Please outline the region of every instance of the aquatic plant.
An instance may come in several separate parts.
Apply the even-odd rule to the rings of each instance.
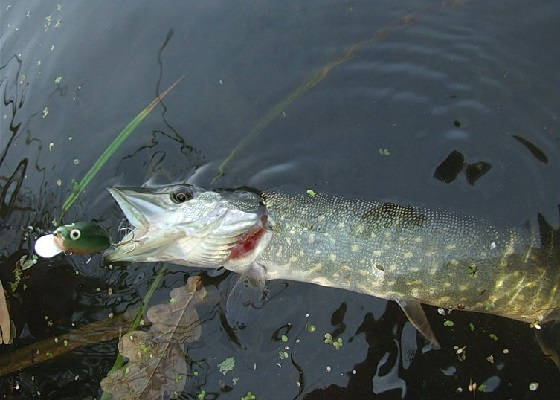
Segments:
[[[72,191],[62,205],[60,220],[82,192],[87,186],[103,166],[121,145],[135,129],[146,117],[162,100],[184,77],[183,76],[178,79],[169,87],[165,91],[159,95],[141,111],[137,114],[133,120],[129,122],[102,153],[97,160],[80,181],[74,185]]]
[[[196,276],[189,278],[185,286],[173,289],[171,293],[171,301],[166,304],[161,304],[150,307],[147,312],[147,318],[152,324],[148,331],[135,331],[125,334],[119,341],[119,353],[128,359],[127,363],[120,368],[111,370],[101,382],[101,386],[104,391],[110,393],[113,398],[118,400],[131,399],[155,399],[167,396],[175,398],[182,392],[187,374],[186,355],[183,348],[184,343],[197,340],[201,333],[199,318],[194,306],[204,298],[206,293],[204,288],[198,288],[200,277]]]

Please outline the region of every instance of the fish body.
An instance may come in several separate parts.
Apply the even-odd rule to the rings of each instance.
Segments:
[[[560,297],[557,291],[560,284],[560,272],[555,257],[549,257],[540,246],[540,240],[530,228],[511,228],[499,229],[486,221],[441,210],[435,211],[396,204],[344,199],[321,195],[312,197],[304,195],[267,194],[265,200],[272,236],[269,244],[256,260],[265,265],[268,279],[289,279],[342,288],[387,299],[415,299],[423,303],[445,308],[491,313],[528,322],[545,321],[553,311],[560,309]]]
[[[221,266],[241,274],[251,273],[258,265],[263,279],[286,279],[339,288],[397,301],[413,324],[437,347],[437,343],[419,303],[452,309],[490,313],[532,323],[557,319],[560,308],[558,258],[550,241],[543,237],[542,227],[537,231],[529,227],[499,228],[486,221],[442,210],[437,211],[388,203],[347,199],[319,194],[290,195],[279,193],[256,193],[245,191],[210,191],[188,185],[175,185],[148,189],[109,189],[135,228],[105,257],[109,262],[128,261],[166,261],[194,267],[216,268]]]

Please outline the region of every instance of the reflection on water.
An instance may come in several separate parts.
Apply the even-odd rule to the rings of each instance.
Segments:
[[[385,353],[377,365],[376,373],[373,379],[373,385],[372,389],[373,393],[377,394],[396,389],[400,390],[402,399],[406,394],[406,384],[404,380],[399,377],[399,347],[398,342],[394,341],[397,348],[397,356],[394,363],[389,361],[390,353]],[[382,368],[387,373],[381,373]]]

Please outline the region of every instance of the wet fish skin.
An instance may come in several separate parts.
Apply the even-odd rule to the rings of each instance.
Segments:
[[[560,307],[558,288],[560,284],[560,272],[557,256],[541,247],[538,234],[528,227],[499,229],[486,221],[441,210],[435,211],[389,203],[345,199],[319,194],[315,196],[265,193],[265,205],[268,212],[270,229],[273,233],[270,242],[256,260],[266,266],[267,279],[289,279],[346,289],[392,300],[409,299],[444,308],[490,313],[528,322],[545,321],[551,318]]]
[[[287,279],[345,289],[397,301],[411,321],[432,343],[438,345],[419,302],[445,308],[490,313],[527,322],[542,322],[559,317],[560,297],[557,293],[560,282],[560,264],[555,249],[543,239],[542,231],[526,227],[498,228],[486,221],[442,210],[431,210],[388,203],[346,199],[325,195],[266,193],[257,194],[243,191],[211,191],[189,185],[128,189],[111,189],[111,193],[135,228],[106,257],[108,261],[166,261],[194,267],[215,268],[222,266],[244,275],[260,267],[265,279]],[[188,194],[188,201],[178,204],[169,200],[178,190]],[[245,246],[250,242],[249,250],[241,257],[232,257],[240,243]]]

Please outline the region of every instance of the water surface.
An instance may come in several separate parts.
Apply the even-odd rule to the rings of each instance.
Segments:
[[[161,182],[189,180],[203,186],[244,186],[298,192],[310,189],[358,198],[381,199],[454,210],[508,225],[521,225],[541,214],[554,226],[558,227],[559,123],[558,71],[560,6],[554,1],[424,1],[236,1],[134,2],[1,1],[0,88],[3,100],[0,118],[1,282],[13,282],[13,263],[32,248],[33,239],[50,228],[75,180],[79,180],[120,130],[158,93],[184,74],[184,80],[121,147],[67,214],[66,221],[98,219],[115,237],[123,216],[104,188],[114,185],[139,185],[150,179]],[[190,375],[181,398],[195,398],[203,389],[209,398],[237,399],[251,391],[260,399],[327,399],[472,398],[468,383],[475,382],[491,394],[476,391],[476,397],[538,399],[559,397],[558,369],[540,353],[532,330],[522,323],[493,316],[456,312],[444,317],[434,308],[426,309],[443,350],[422,352],[424,343],[394,303],[345,291],[289,282],[270,282],[271,300],[234,339],[223,322],[223,300],[234,276],[206,279],[216,284],[222,300],[216,300],[205,319],[201,340],[186,347],[197,376]],[[138,305],[161,265],[140,265],[111,269],[101,266],[99,257],[60,256],[37,264],[24,276],[27,287],[10,294],[11,313],[19,335],[14,344],[0,348],[2,354]],[[12,398],[100,398],[99,384],[116,357],[116,340],[85,347],[55,360],[0,378],[0,393]],[[170,289],[184,284],[187,275],[202,273],[172,266],[152,302],[166,302]],[[236,360],[235,369],[223,376],[216,365],[231,356]],[[340,350],[322,342],[325,332],[344,339]],[[255,133],[228,161],[217,180],[219,166],[251,132]],[[466,359],[460,360],[454,348],[466,348]],[[445,318],[454,320],[454,327],[443,326]]]

